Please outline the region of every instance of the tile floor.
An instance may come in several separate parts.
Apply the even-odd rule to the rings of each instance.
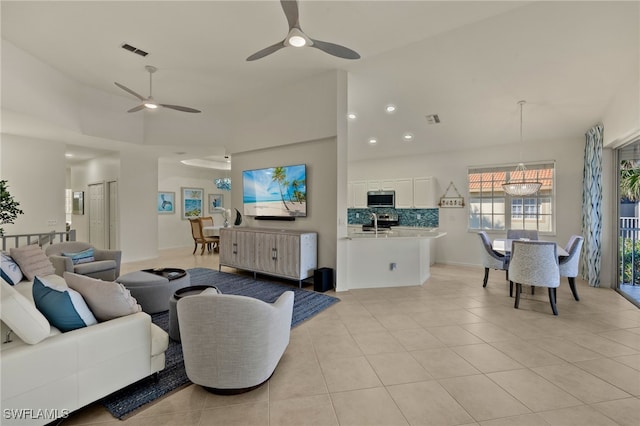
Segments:
[[[292,330],[290,345],[270,381],[259,389],[239,396],[215,396],[192,384],[122,422],[115,419],[97,403],[73,414],[63,425],[337,425],[524,425],[640,425],[640,310],[611,289],[593,289],[578,280],[579,302],[574,301],[565,281],[558,290],[558,317],[552,316],[546,290],[523,295],[519,310],[515,310],[502,272],[492,271],[487,289],[482,287],[482,268],[435,265],[431,277],[422,287],[364,290],[337,293],[341,302]],[[162,251],[160,259],[123,265],[123,273],[146,267],[169,266],[189,268],[199,266],[217,268],[217,254],[191,255],[191,248]]]

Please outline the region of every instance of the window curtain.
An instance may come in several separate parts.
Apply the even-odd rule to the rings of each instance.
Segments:
[[[603,140],[603,126],[599,124],[590,129],[586,134],[586,139],[584,156],[582,207],[582,234],[584,238],[584,243],[582,261],[582,275],[592,287],[600,287],[601,249],[602,217],[602,162]]]

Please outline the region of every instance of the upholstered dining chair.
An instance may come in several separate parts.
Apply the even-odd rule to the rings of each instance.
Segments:
[[[189,220],[191,228],[192,236],[194,240],[194,250],[192,254],[195,254],[198,244],[202,244],[201,255],[204,254],[205,247],[210,249],[211,245],[218,242],[219,238],[217,237],[205,237],[202,232],[202,223],[201,218],[190,218]]]
[[[558,262],[556,243],[552,242],[522,241],[514,240],[512,246],[511,257],[509,265],[509,280],[516,285],[516,294],[514,308],[518,308],[523,284],[548,288],[550,304],[554,315],[558,315],[556,304],[556,290],[560,283],[559,263]]]
[[[491,241],[485,231],[481,231],[477,233],[480,237],[483,249],[482,248],[483,264],[485,270],[483,282],[483,287],[487,287],[488,278],[490,269],[503,270],[507,271],[509,263],[509,257],[492,249]]]
[[[520,239],[539,240],[538,230],[531,230],[511,229],[507,229],[507,239]]]
[[[210,252],[212,248],[216,252],[218,251],[219,241],[219,236],[211,236],[205,235],[205,233],[203,230],[203,236],[208,237],[211,239],[215,239],[214,243],[209,243],[208,248]],[[207,227],[214,226],[214,222],[213,217],[209,216],[205,217],[200,217],[202,228]]]
[[[578,235],[572,235],[564,249],[569,253],[569,256],[564,256],[559,259],[559,269],[561,278],[567,276],[571,291],[575,300],[579,302],[579,298],[575,284],[575,278],[577,277],[579,270],[579,264],[581,249],[583,244],[584,238]]]

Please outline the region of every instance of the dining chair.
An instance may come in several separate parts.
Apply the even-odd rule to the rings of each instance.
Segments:
[[[483,249],[482,251],[483,259],[483,264],[485,271],[483,282],[483,287],[487,286],[489,273],[489,269],[503,270],[507,271],[509,263],[509,257],[493,249],[491,242],[486,232],[480,231],[478,234],[481,240]]]
[[[538,230],[512,229],[507,229],[507,239],[514,239],[512,240],[520,239],[539,240]]]
[[[191,228],[192,236],[194,240],[194,250],[192,254],[195,254],[198,244],[202,244],[201,255],[204,254],[205,246],[210,249],[212,243],[217,243],[219,237],[205,237],[202,232],[202,223],[201,218],[189,218]]]
[[[207,238],[215,240],[210,242],[207,245],[208,250],[210,251],[213,249],[214,251],[218,251],[219,241],[219,237],[215,236],[205,236],[203,231],[203,235],[206,239]],[[201,217],[200,219],[202,228],[201,229],[207,226],[214,226],[214,222],[213,217],[209,216],[207,217]]]
[[[579,298],[575,284],[575,278],[578,274],[580,256],[584,238],[578,235],[573,235],[569,240],[564,250],[569,253],[569,256],[560,257],[559,262],[560,277],[567,277],[571,291],[575,300],[579,302]]]
[[[514,240],[512,246],[511,257],[509,265],[509,278],[511,282],[516,284],[516,295],[514,308],[518,309],[522,288],[522,284],[548,288],[550,304],[554,315],[558,315],[556,304],[556,290],[560,283],[560,278],[559,265],[558,261],[556,243],[552,242],[522,241]]]

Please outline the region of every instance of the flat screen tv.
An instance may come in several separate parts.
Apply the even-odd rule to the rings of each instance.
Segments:
[[[306,217],[307,213],[306,170],[306,165],[302,164],[243,171],[243,197],[244,215],[259,218],[285,218]]]

